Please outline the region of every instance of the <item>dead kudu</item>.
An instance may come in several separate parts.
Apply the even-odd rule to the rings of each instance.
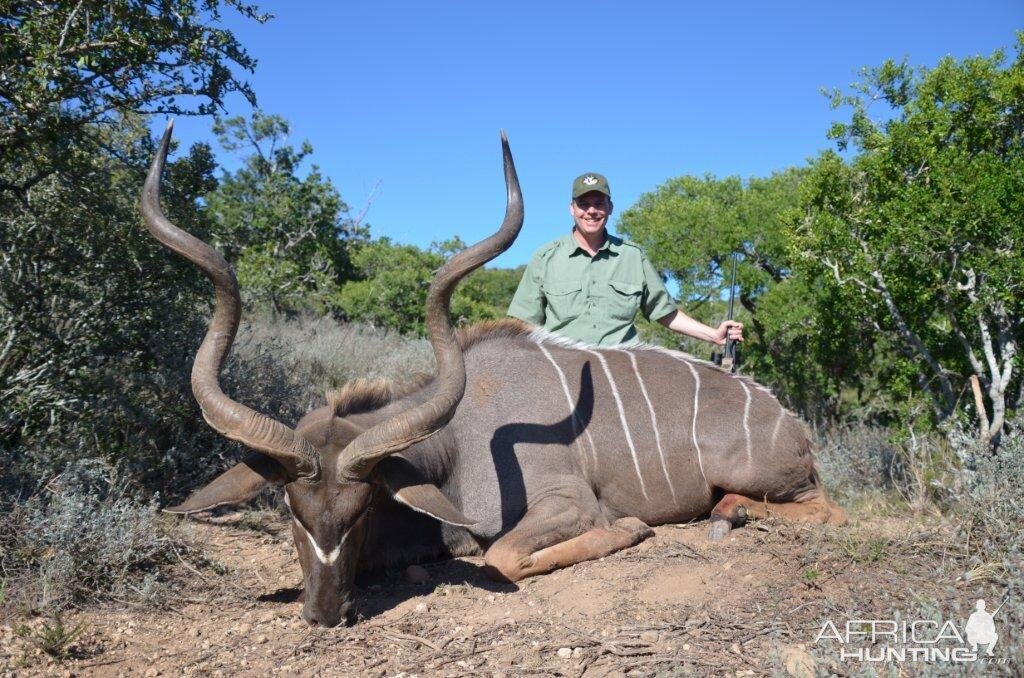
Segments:
[[[148,229],[161,243],[195,263],[213,283],[216,299],[214,318],[193,362],[193,391],[210,426],[253,450],[247,457],[169,512],[187,514],[248,500],[269,482],[284,487],[305,584],[304,619],[330,627],[353,616],[352,593],[356,570],[483,552],[487,572],[495,578],[514,581],[606,555],[638,543],[652,533],[648,526],[712,516],[710,536],[718,539],[749,517],[776,515],[798,520],[840,522],[844,513],[824,497],[804,428],[764,387],[687,355],[650,346],[600,348],[572,343],[514,321],[484,323],[455,334],[448,320],[449,298],[459,280],[509,247],[523,224],[522,198],[509,147],[502,137],[508,209],[497,233],[452,257],[436,274],[428,295],[426,321],[437,364],[437,375],[403,387],[357,381],[327,395],[329,404],[305,415],[294,429],[231,400],[219,387],[218,374],[232,344],[240,317],[239,291],[232,270],[216,251],[168,222],[159,207],[159,185],[171,131],[169,126],[143,188],[142,209]]]

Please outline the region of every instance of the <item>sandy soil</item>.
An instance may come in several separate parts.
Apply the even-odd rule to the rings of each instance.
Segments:
[[[194,525],[214,565],[182,563],[179,587],[164,609],[122,606],[74,613],[64,623],[85,625],[66,660],[58,661],[29,646],[9,625],[0,626],[0,673],[90,676],[208,676],[323,675],[397,676],[474,675],[501,676],[542,675],[587,676],[624,675],[810,675],[814,672],[848,673],[813,642],[825,617],[847,618],[851,611],[891,611],[950,582],[934,581],[932,562],[943,538],[938,529],[890,518],[839,529],[763,522],[735,531],[722,542],[711,544],[705,537],[707,523],[656,528],[656,536],[632,549],[514,585],[497,585],[481,574],[479,557],[424,565],[426,582],[412,584],[404,571],[384,572],[359,580],[360,621],[352,627],[310,628],[299,618],[301,575],[286,523],[275,516],[258,521],[238,513]]]

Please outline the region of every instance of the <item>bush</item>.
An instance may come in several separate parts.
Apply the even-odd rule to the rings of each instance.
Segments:
[[[29,609],[54,612],[78,603],[108,599],[141,598],[151,599],[158,594],[166,569],[185,546],[183,534],[175,521],[165,520],[158,513],[158,496],[144,502],[127,494],[125,486],[113,468],[98,460],[74,462],[43,491],[26,500],[9,506],[0,520],[0,562],[4,576],[7,605],[23,605]]]
[[[231,368],[232,379],[242,378],[253,387],[277,375],[259,375],[260,371],[272,365],[283,368],[304,402],[297,403],[303,411],[322,403],[325,391],[357,378],[384,378],[402,381],[422,372],[433,372],[434,366],[432,350],[427,340],[405,336],[395,331],[357,323],[344,323],[329,317],[300,316],[296,318],[263,319],[243,326],[235,349],[238,365]]]
[[[190,266],[165,252],[142,228],[136,204],[152,146],[145,129],[136,121],[127,121],[106,131],[107,142],[121,157],[95,157],[75,151],[76,175],[52,175],[34,186],[23,201],[0,202],[0,478],[0,488],[17,496],[31,493],[74,461],[98,457],[131,468],[146,479],[180,429],[192,429],[198,415],[188,386],[188,363],[201,334],[203,282]],[[213,164],[206,148],[197,146],[170,166],[166,206],[173,219],[195,232],[204,233],[207,218],[195,201],[209,189]]]

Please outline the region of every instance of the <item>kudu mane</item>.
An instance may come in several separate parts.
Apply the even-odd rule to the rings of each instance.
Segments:
[[[328,404],[334,416],[341,417],[372,411],[419,391],[433,381],[434,375],[422,373],[400,383],[384,378],[370,380],[361,378],[345,384],[340,388],[327,391],[326,396]],[[530,335],[534,328],[519,320],[511,318],[485,321],[457,330],[456,339],[464,352],[476,345],[487,341],[522,337]]]

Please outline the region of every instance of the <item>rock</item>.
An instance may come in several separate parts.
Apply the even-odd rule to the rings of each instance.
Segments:
[[[566,647],[562,647],[557,650],[557,655],[563,659],[567,659],[571,658],[572,654],[572,648]]]
[[[240,635],[245,635],[249,634],[252,630],[251,624],[245,623],[240,623],[236,628],[237,633]]]
[[[143,674],[147,678],[154,678],[160,675],[160,671],[154,667],[149,669]]]
[[[408,582],[414,584],[423,584],[430,580],[430,576],[426,569],[418,565],[410,565],[405,570],[405,577]]]
[[[654,630],[645,630],[640,635],[640,639],[644,642],[652,644],[658,642],[660,635],[658,631]]]
[[[574,659],[578,659],[582,657],[583,651],[581,647],[577,647],[572,649],[572,656]]]
[[[268,636],[264,634],[260,634],[254,639],[256,644],[264,644],[268,642]]]
[[[685,643],[682,647],[683,651],[686,652],[690,651],[690,645],[687,643]]]
[[[787,674],[795,678],[813,678],[816,674],[816,663],[813,657],[804,650],[798,647],[790,646],[782,648],[781,655]]]
[[[424,602],[420,602],[415,606],[414,611],[418,613],[426,613],[429,609],[428,605]]]

